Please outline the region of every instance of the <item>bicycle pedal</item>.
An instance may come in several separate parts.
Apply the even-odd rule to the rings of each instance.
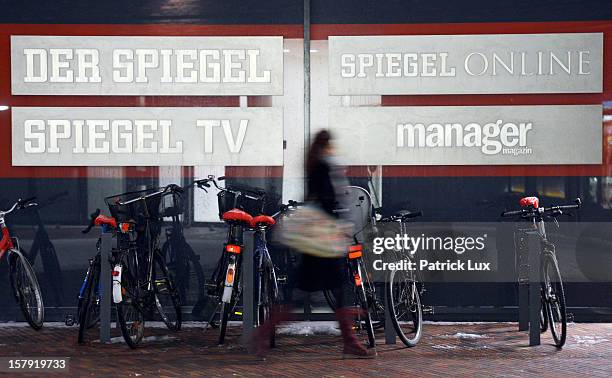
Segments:
[[[422,310],[423,314],[432,315],[434,314],[434,307],[432,306],[423,306]]]
[[[75,317],[71,314],[69,314],[65,316],[65,325],[70,327],[74,325],[75,323]]]
[[[282,284],[286,284],[288,280],[288,277],[285,275],[281,275],[283,276],[278,276],[277,279],[277,283]]]
[[[569,313],[566,313],[567,322],[569,323],[573,323],[575,320],[575,319],[574,315],[575,314],[567,312]]]

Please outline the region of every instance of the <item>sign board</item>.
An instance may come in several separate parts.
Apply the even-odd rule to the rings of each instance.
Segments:
[[[602,105],[572,105],[568,106],[483,106],[469,107],[451,106],[330,108],[329,128],[337,140],[336,144],[345,163],[352,165],[469,165],[602,164]]]
[[[103,95],[114,96],[137,95],[163,96],[230,95],[283,95],[283,37],[203,37],[83,36],[11,36],[11,78],[13,95]]]
[[[13,107],[12,112],[12,165],[17,166],[187,166],[206,165],[279,166],[283,164],[283,117],[281,108],[159,108],[155,107],[73,108]]]
[[[331,95],[390,95],[548,93],[601,93],[603,78],[603,33],[562,33],[558,34],[450,35],[396,36],[333,36],[329,38],[329,91]]]

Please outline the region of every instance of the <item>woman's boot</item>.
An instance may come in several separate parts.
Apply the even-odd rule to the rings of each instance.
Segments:
[[[353,331],[353,322],[355,317],[358,313],[358,310],[351,308],[345,308],[336,309],[336,315],[343,340],[343,358],[372,358],[376,356],[376,352],[374,349],[368,350],[362,345],[356,337]]]

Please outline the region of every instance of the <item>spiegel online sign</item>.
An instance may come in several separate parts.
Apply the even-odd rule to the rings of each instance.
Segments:
[[[603,33],[564,33],[560,34],[469,35],[393,36],[337,36],[329,38],[329,90],[331,95],[454,94],[550,93],[602,93],[603,71]]]
[[[338,146],[346,164],[355,165],[467,165],[602,164],[602,105],[569,105],[565,106],[487,106],[465,107],[452,106],[428,107],[389,107],[335,108],[330,110],[330,128],[338,140]]]
[[[159,37],[85,36],[11,36],[11,74],[13,95],[252,95],[283,95],[283,37]]]
[[[17,166],[149,166],[240,165],[256,166],[261,165],[277,166],[283,164],[283,141],[282,110],[273,108],[156,108],[150,107],[76,108],[15,107],[12,110],[12,165]]]

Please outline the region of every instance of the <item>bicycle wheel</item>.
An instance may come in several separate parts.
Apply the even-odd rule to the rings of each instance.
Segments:
[[[422,307],[420,299],[420,294],[417,285],[410,271],[391,271],[387,285],[387,306],[390,311],[391,320],[398,336],[407,347],[412,347],[416,345],[422,336],[423,321],[422,320]]]
[[[78,343],[81,344],[85,341],[85,334],[86,330],[91,328],[99,321],[100,307],[99,286],[100,268],[101,270],[99,254],[92,262],[90,268],[87,273],[77,311],[79,326]]]
[[[368,343],[369,348],[375,348],[375,335],[366,294],[363,283],[356,286],[357,290],[357,297],[362,311],[359,317],[360,322],[362,327],[365,327],[367,333]],[[360,261],[357,266],[357,273],[360,277],[359,279],[363,282],[362,276],[363,268],[362,269],[363,261]]]
[[[331,309],[335,312],[337,309],[337,305],[335,297],[332,290],[324,290],[323,293],[326,300],[326,301]]]
[[[11,283],[23,314],[26,320],[33,329],[38,330],[42,328],[44,320],[44,308],[41,290],[34,272],[30,264],[24,256],[19,251],[11,251],[10,272]]]
[[[240,294],[239,280],[240,278],[240,261],[235,262],[235,270],[236,268],[232,289],[231,298],[229,302],[221,302],[220,319],[220,331],[218,343],[220,345],[224,344],[227,328],[228,323],[231,317],[231,314],[239,298]],[[225,267],[224,274],[227,274],[227,264]]]
[[[138,271],[133,251],[122,254],[120,261],[122,266],[121,275],[121,302],[116,303],[117,319],[124,339],[130,348],[135,349],[144,337],[145,320],[139,304]]]
[[[261,297],[261,302],[258,306],[257,311],[257,325],[261,326],[271,321],[272,313],[274,311],[278,311],[275,307],[278,301],[278,290],[276,284],[276,277],[272,267],[268,266],[262,272],[260,293]],[[275,347],[275,328],[277,327],[272,326],[271,329],[269,342],[271,347]]]
[[[166,241],[162,248],[162,254],[165,258],[168,269],[173,278],[176,289],[178,291],[181,304],[186,305],[193,305],[192,315],[197,316],[202,316],[203,306],[206,300],[206,293],[205,291],[206,281],[204,273],[199,261],[199,257],[187,242],[183,241],[179,252],[172,241]]]
[[[565,297],[561,277],[556,260],[552,255],[546,253],[543,263],[543,280],[545,288],[545,298],[549,324],[556,347],[560,348],[565,344],[567,329],[567,321]]]
[[[548,328],[548,309],[547,304],[545,300],[543,288],[542,290],[541,301],[540,322],[540,329],[541,333],[545,333]]]
[[[154,254],[154,277],[155,303],[157,311],[169,330],[176,331],[180,330],[182,318],[181,311],[179,294],[175,288],[172,277],[169,273],[165,262],[159,251]]]

